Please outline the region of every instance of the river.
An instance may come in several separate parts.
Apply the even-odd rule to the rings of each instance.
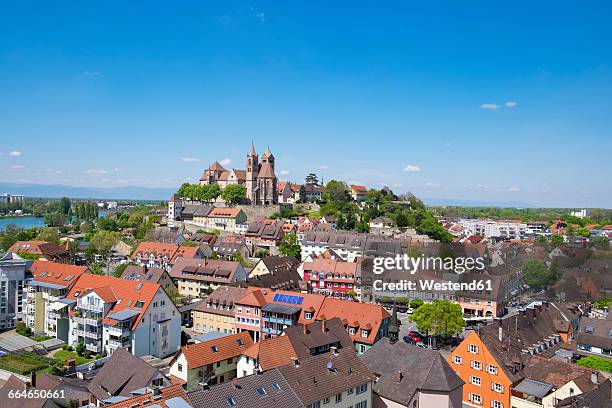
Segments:
[[[20,228],[42,227],[46,226],[45,222],[44,217],[25,216],[21,217],[5,218],[0,218],[0,231],[3,231],[8,225],[13,224]],[[99,211],[98,214],[99,217],[103,217],[107,215],[107,211]]]

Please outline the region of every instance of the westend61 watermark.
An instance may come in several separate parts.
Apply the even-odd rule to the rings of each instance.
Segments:
[[[407,273],[411,275],[433,272],[453,273],[461,275],[467,272],[479,273],[485,269],[485,260],[481,257],[412,257],[408,255],[397,255],[393,257],[379,257],[373,259],[372,272],[377,275],[381,275],[387,272],[394,272]],[[381,292],[416,291],[428,292],[433,291],[492,291],[491,279],[468,279],[457,281],[449,279],[445,281],[433,279],[397,279],[397,274],[393,273],[393,280],[375,279],[373,283],[373,290]],[[468,278],[467,274],[464,278]]]
[[[374,258],[373,268],[373,272],[378,275],[390,270],[402,270],[414,274],[418,271],[436,271],[453,272],[459,274],[474,270],[479,271],[483,271],[485,266],[483,257],[474,258],[470,257],[412,257],[406,254],[402,255],[399,254],[394,257],[382,257]]]

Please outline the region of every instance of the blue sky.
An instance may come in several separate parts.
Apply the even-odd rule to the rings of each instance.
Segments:
[[[252,139],[261,154],[269,144],[276,158],[279,178],[301,181],[308,172],[376,187],[388,185],[397,192],[411,191],[422,197],[525,202],[545,206],[612,207],[612,4],[607,1],[585,3],[556,1],[385,2],[205,2],[94,2],[3,2],[0,12],[0,181],[97,186],[177,186],[182,182],[197,179],[210,161],[232,161],[227,167],[244,168],[244,157]]]

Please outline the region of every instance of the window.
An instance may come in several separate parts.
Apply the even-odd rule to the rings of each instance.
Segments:
[[[453,356],[453,363],[456,364],[461,365],[462,363],[462,357],[460,356]]]
[[[367,400],[360,402],[355,405],[355,408],[367,408]]]
[[[335,399],[336,403],[340,403],[342,400],[342,393],[338,393],[340,394],[336,394]]]
[[[473,360],[471,363],[471,367],[476,370],[482,370],[482,365],[480,361]]]
[[[504,392],[504,388],[502,384],[497,383],[493,382],[492,385],[492,390],[498,393],[502,393]]]
[[[232,397],[228,397],[227,400],[228,405],[231,407],[236,406],[237,404],[236,400]]]
[[[347,390],[347,395],[349,395],[353,394],[354,390],[355,389],[351,388]]]
[[[350,327],[349,330],[349,334],[351,335],[355,335],[356,329],[352,327]]]
[[[361,385],[357,387],[357,389],[356,393],[359,394],[366,392],[368,388],[368,383]]]
[[[321,407],[321,403],[322,402],[318,401],[311,404],[308,404],[307,408],[319,408]]]
[[[323,404],[328,404],[330,401],[329,397],[323,399]]]
[[[182,372],[182,364],[179,363],[178,366],[178,371],[181,372]]]
[[[256,389],[257,394],[261,397],[263,398],[267,394],[266,390],[262,387],[260,387]]]
[[[474,385],[480,386],[481,384],[481,380],[480,378],[475,376],[471,376],[470,379],[470,383]]]
[[[309,320],[312,319],[312,312],[305,312],[305,319]]]
[[[498,371],[497,372],[497,367],[493,365],[489,364],[487,367],[487,371],[488,373],[497,375]]]
[[[482,398],[480,395],[471,393],[467,395],[469,396],[468,397],[469,401],[473,402],[477,404],[482,404]]]
[[[278,383],[274,383],[271,385],[273,389],[277,391],[281,391],[281,388],[279,384]]]
[[[362,329],[361,332],[361,337],[366,338],[368,337],[368,330]]]
[[[469,344],[468,347],[468,352],[475,354],[478,354],[478,346],[477,346],[473,344]]]
[[[499,402],[501,401],[494,400],[493,402],[492,400],[492,408],[503,408],[503,403]]]

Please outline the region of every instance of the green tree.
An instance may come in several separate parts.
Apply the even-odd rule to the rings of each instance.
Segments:
[[[610,242],[609,238],[600,236],[599,237],[595,237],[592,239],[592,243],[595,248],[601,250],[609,250],[610,248]]]
[[[43,227],[45,228],[41,228],[36,238],[38,240],[59,244],[60,241],[59,236],[59,232],[58,228],[54,227]]]
[[[528,259],[523,264],[523,277],[528,285],[536,289],[541,289],[555,283],[560,278],[561,274],[559,267],[554,261],[548,268],[545,263],[536,259]]]
[[[119,264],[115,269],[113,273],[113,276],[118,278],[122,276],[123,273],[129,264],[125,263],[123,264]]]
[[[410,300],[410,307],[414,309],[417,309],[424,304],[424,301],[418,298]]]
[[[234,184],[230,184],[223,189],[222,196],[223,200],[230,204],[234,205],[244,201],[246,198],[246,188],[244,185]]]
[[[430,303],[424,304],[416,309],[409,319],[415,322],[418,330],[428,335],[436,335],[451,336],[461,332],[465,324],[461,308],[459,304],[444,300],[437,300]]]
[[[553,235],[552,235],[550,239],[550,243],[552,247],[559,247],[564,245],[564,239],[562,235],[555,234]]]
[[[118,243],[120,238],[120,234],[116,232],[110,231],[102,230],[95,233],[91,240],[91,244],[96,248],[97,252],[105,258],[108,258],[110,255],[112,247]]]
[[[84,353],[86,349],[85,345],[83,342],[79,342],[77,345],[75,350],[78,356],[83,356]]]
[[[292,233],[285,235],[279,247],[279,252],[287,256],[292,256],[298,259],[301,259],[301,248],[298,242],[298,239],[296,234],[292,232]]]
[[[310,173],[306,176],[305,181],[306,184],[314,185],[318,185],[319,183],[318,177],[317,177],[315,173]]]
[[[332,201],[338,204],[345,204],[351,200],[351,196],[349,190],[343,182],[335,180],[330,180],[327,184],[325,188],[325,192],[323,196],[324,199]]]

